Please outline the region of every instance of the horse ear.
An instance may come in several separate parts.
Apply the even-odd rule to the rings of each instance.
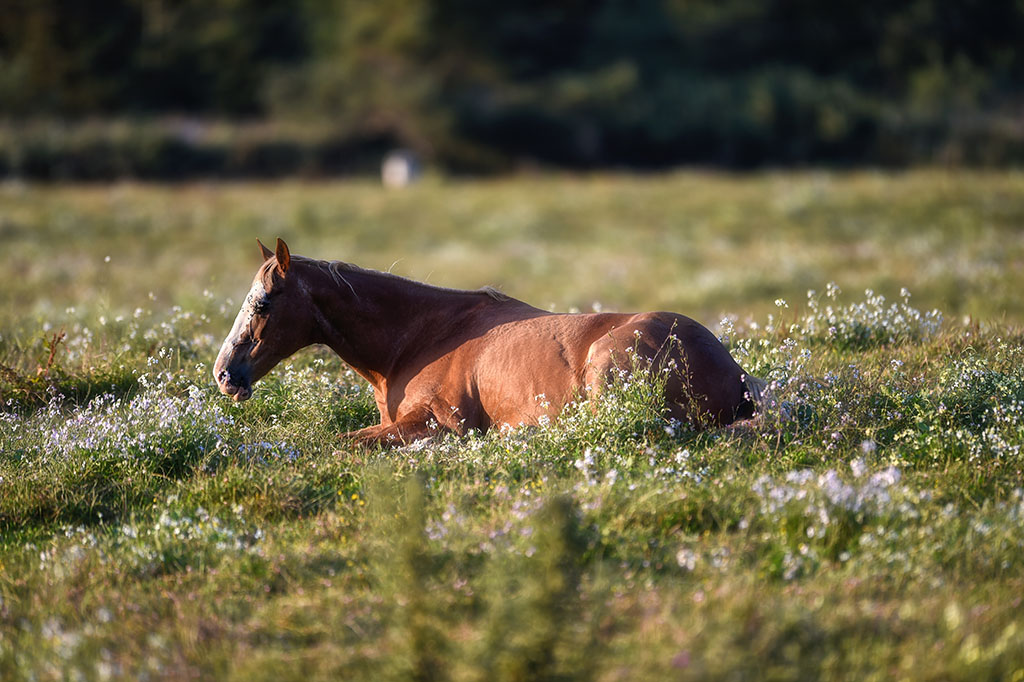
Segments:
[[[275,255],[274,252],[270,251],[258,238],[257,242],[261,250],[264,261],[268,260]]]
[[[280,275],[283,276],[287,273],[290,265],[290,254],[287,245],[282,239],[278,238],[276,247],[277,269]]]

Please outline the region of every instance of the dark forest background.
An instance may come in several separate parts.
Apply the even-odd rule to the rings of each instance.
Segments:
[[[337,173],[365,168],[386,149],[407,146],[448,171],[497,171],[526,166],[657,168],[691,163],[736,168],[805,164],[898,166],[919,163],[1008,165],[1024,160],[1024,4],[1018,0],[856,0],[311,0],[0,0],[0,174],[45,178],[168,177]]]

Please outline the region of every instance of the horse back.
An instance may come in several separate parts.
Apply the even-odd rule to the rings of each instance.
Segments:
[[[425,410],[455,430],[536,423],[545,417],[554,418],[568,402],[600,393],[616,370],[633,370],[637,360],[656,367],[671,365],[677,369],[666,385],[666,402],[674,418],[687,419],[694,410],[713,415],[714,422],[731,422],[742,399],[742,372],[713,334],[694,320],[674,313],[639,313],[553,314],[527,306],[499,306],[463,324],[443,349],[424,349],[422,358],[409,366],[390,397],[393,417],[401,420],[403,411]],[[700,396],[696,403],[689,396]]]

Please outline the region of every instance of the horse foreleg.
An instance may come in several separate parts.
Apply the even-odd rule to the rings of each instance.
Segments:
[[[341,434],[340,438],[366,446],[389,446],[406,445],[422,439],[437,436],[439,428],[437,425],[429,425],[425,422],[415,421],[407,421],[383,425],[377,425]]]

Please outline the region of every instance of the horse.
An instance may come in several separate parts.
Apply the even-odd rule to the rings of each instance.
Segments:
[[[570,401],[599,397],[614,376],[633,371],[638,361],[649,368],[665,369],[664,394],[665,416],[702,428],[724,426],[753,416],[764,382],[745,373],[710,330],[688,317],[672,312],[561,314],[538,309],[489,287],[478,290],[457,290],[431,285],[339,261],[323,261],[292,254],[280,238],[273,252],[257,240],[263,259],[215,362],[213,373],[220,391],[237,402],[250,398],[253,385],[281,361],[307,345],[322,344],[331,348],[373,388],[381,423],[341,435],[365,445],[407,444],[446,430],[462,435],[471,430],[535,425],[556,417]]]

